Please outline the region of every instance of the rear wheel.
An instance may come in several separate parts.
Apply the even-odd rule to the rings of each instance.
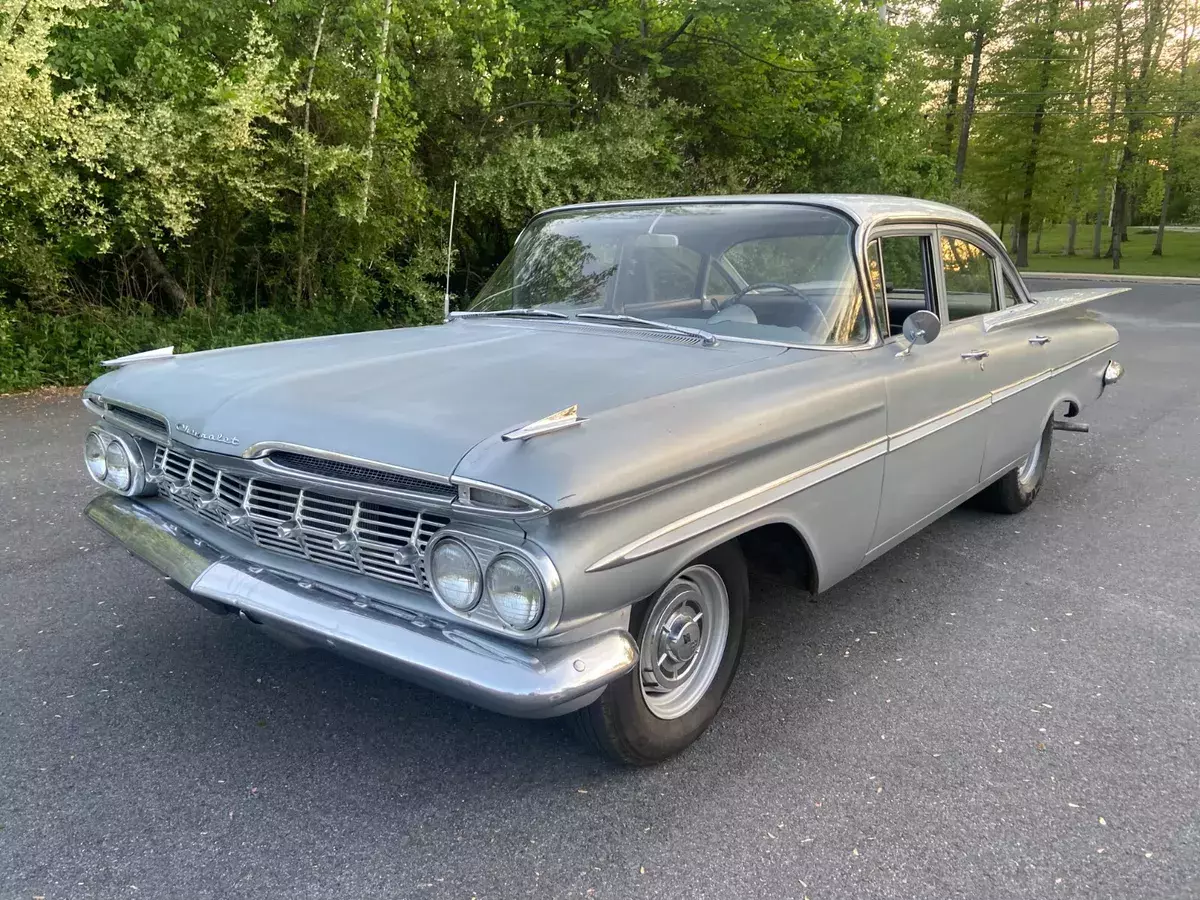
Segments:
[[[1051,447],[1054,420],[1049,419],[1034,446],[1024,461],[978,495],[980,505],[993,511],[1008,514],[1016,514],[1031,505],[1044,483]]]
[[[659,593],[634,607],[629,627],[639,646],[639,664],[632,672],[611,684],[596,702],[574,714],[575,730],[585,741],[614,760],[631,765],[651,765],[684,750],[704,732],[715,717],[736,671],[743,643],[745,618],[749,593],[745,561],[738,545],[732,542],[715,549],[684,567]]]

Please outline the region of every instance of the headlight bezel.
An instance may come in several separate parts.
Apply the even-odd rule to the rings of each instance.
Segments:
[[[147,492],[146,466],[138,442],[133,439],[98,426],[91,426],[85,439],[85,468],[92,479],[101,486],[123,496],[138,496]],[[108,454],[114,444],[118,446],[126,459],[129,473],[129,480],[125,487],[120,487],[112,480],[113,468],[108,462]],[[99,478],[88,461],[86,446],[93,436],[104,446],[105,474]]]
[[[531,640],[552,630],[561,617],[563,608],[562,582],[557,569],[546,552],[539,546],[518,536],[509,536],[497,529],[453,524],[440,530],[426,546],[422,561],[423,579],[440,607],[456,619],[470,622],[472,626],[520,640]],[[515,627],[502,617],[487,590],[487,573],[494,560],[504,555],[512,555],[533,574],[540,587],[542,600],[538,616],[525,628]],[[470,610],[461,611],[446,603],[434,586],[431,571],[432,554],[440,541],[455,538],[468,547],[480,565],[481,575],[480,599]]]

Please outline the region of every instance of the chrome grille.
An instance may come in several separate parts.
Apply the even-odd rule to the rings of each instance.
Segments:
[[[169,501],[257,544],[265,549],[409,587],[426,589],[422,562],[425,549],[434,534],[449,523],[446,517],[390,504],[346,498],[307,488],[299,488],[257,476],[249,477],[214,467],[174,447],[157,446],[153,469]]]

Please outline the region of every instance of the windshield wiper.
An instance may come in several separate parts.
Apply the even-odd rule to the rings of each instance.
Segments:
[[[449,318],[505,316],[568,319],[569,315],[562,312],[532,308],[505,308],[507,309],[492,310],[452,312]]]
[[[582,312],[576,314],[576,319],[588,319],[614,323],[621,323],[635,325],[689,335],[700,339],[705,346],[713,346],[717,344],[717,337],[710,332],[701,329],[671,324],[659,321],[623,314],[614,314]]]

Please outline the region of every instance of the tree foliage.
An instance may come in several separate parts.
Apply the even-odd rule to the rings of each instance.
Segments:
[[[451,190],[460,187],[451,289],[460,304],[496,264],[529,214],[549,205],[598,199],[671,194],[846,190],[892,192],[954,200],[1016,232],[1019,256],[1044,224],[1070,219],[1069,253],[1078,227],[1095,227],[1094,252],[1113,252],[1098,239],[1111,210],[1134,223],[1200,220],[1198,0],[900,0],[886,7],[850,0],[259,0],[0,0],[0,327],[34,341],[41,315],[83,322],[120,314],[168,322],[273,311],[295,323],[361,316],[403,325],[439,317]]]

